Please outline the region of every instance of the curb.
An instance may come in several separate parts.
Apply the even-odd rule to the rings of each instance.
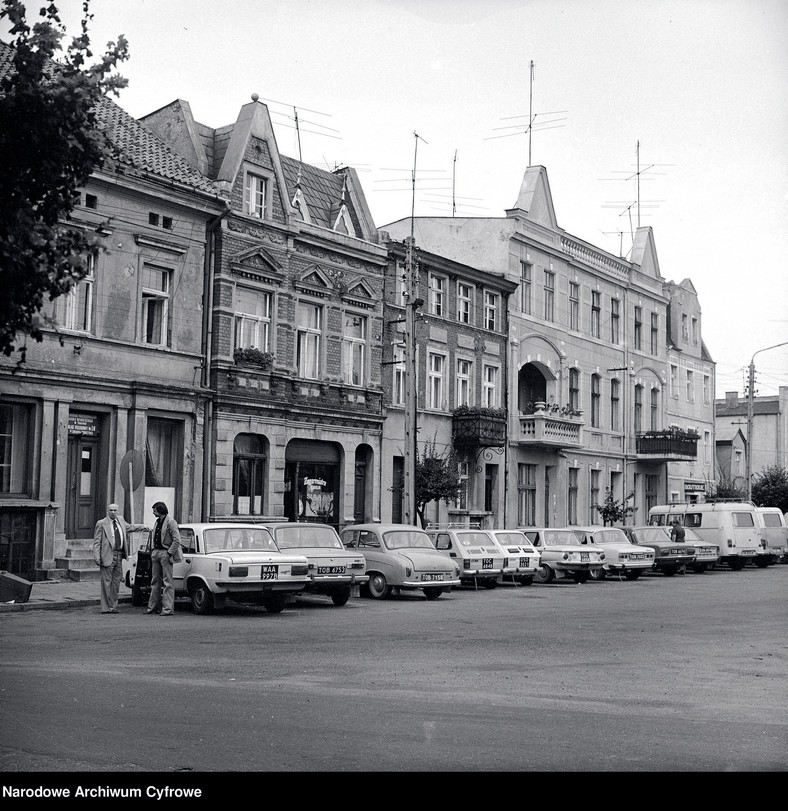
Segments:
[[[22,603],[10,603],[0,604],[0,613],[31,611],[34,610],[59,610],[66,609],[81,608],[100,605],[100,599],[73,599],[65,598],[60,600]],[[120,597],[117,604],[131,604],[131,597]]]

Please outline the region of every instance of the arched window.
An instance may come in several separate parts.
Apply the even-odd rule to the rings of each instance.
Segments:
[[[267,458],[264,437],[253,434],[238,434],[234,442],[233,465],[233,515],[259,515],[264,513],[264,487]]]

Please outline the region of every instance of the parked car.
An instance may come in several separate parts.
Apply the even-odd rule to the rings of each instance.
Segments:
[[[502,576],[502,581],[511,576],[515,582],[525,585],[530,585],[539,569],[541,554],[521,530],[493,529],[489,531],[509,557],[509,571]]]
[[[426,530],[427,534],[437,550],[460,564],[460,580],[462,585],[478,587],[480,585],[488,589],[496,588],[500,577],[508,567],[508,560],[504,552],[498,544],[492,534],[484,530],[465,527],[448,527],[440,528],[427,526]]]
[[[661,572],[665,576],[674,576],[684,567],[691,565],[696,560],[696,551],[694,546],[687,541],[679,542],[671,540],[671,531],[668,527],[658,526],[621,527],[631,544],[651,548],[654,552],[653,570]]]
[[[335,606],[343,606],[348,602],[353,587],[366,584],[369,578],[366,572],[366,563],[363,555],[359,552],[346,549],[335,529],[329,524],[300,522],[284,522],[267,525],[279,549],[306,556],[309,562],[309,581],[304,591],[329,596]]]
[[[195,614],[208,614],[221,607],[229,600],[237,603],[263,605],[268,612],[277,613],[284,609],[288,598],[304,590],[309,581],[309,562],[304,555],[280,551],[270,532],[260,525],[229,523],[200,523],[179,525],[183,561],[172,564],[176,598],[189,597]],[[138,552],[127,560],[126,584],[132,591],[132,604],[138,606],[147,601],[148,588],[142,589],[135,582]]]
[[[756,507],[760,523],[766,552],[769,557],[769,563],[781,563],[786,562],[786,555],[788,551],[788,528],[783,514],[778,507]]]
[[[605,558],[605,552],[600,549],[583,547],[578,538],[571,529],[561,528],[543,528],[521,527],[520,530],[540,553],[540,565],[535,575],[535,582],[545,584],[556,580],[560,581],[571,580],[577,584],[586,583],[592,573],[602,568]]]
[[[445,590],[460,585],[460,566],[458,562],[450,559],[436,549],[425,531],[414,526],[399,524],[360,524],[348,526],[339,533],[344,547],[363,553],[366,563],[366,574],[370,577],[362,592],[375,599],[385,599],[395,593],[421,589],[428,600],[437,599]]]
[[[692,529],[685,527],[685,542],[692,545],[695,549],[696,554],[695,559],[687,568],[696,573],[701,573],[714,568],[720,558],[719,549],[717,545],[703,539],[696,533]]]
[[[631,543],[622,529],[617,527],[589,526],[585,527],[571,527],[582,544],[601,548],[605,553],[604,567],[591,572],[592,579],[603,580],[609,573],[622,575],[628,580],[637,580],[643,572],[652,569],[655,559],[654,550],[648,547],[641,547]]]

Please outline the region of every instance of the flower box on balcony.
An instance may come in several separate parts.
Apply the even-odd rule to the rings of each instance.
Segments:
[[[264,369],[270,369],[273,362],[274,356],[273,352],[263,351],[253,348],[239,348],[234,351],[233,357],[236,365],[257,366]]]

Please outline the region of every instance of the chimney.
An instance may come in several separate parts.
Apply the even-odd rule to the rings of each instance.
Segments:
[[[725,392],[726,407],[735,408],[738,404],[738,394],[737,390],[732,392]]]

